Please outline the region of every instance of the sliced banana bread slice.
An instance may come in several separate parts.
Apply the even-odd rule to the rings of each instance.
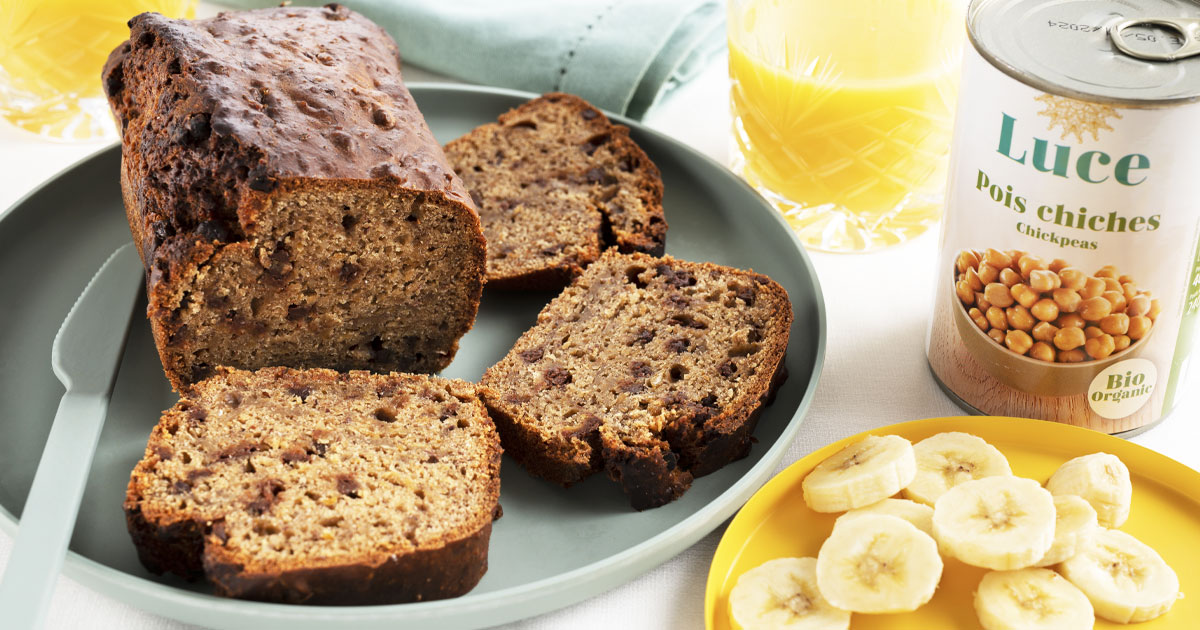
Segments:
[[[447,598],[468,592],[485,573],[491,524],[498,511],[501,447],[494,427],[471,384],[428,376],[272,368],[251,372],[222,367],[210,378],[186,390],[184,399],[165,413],[151,434],[145,454],[132,473],[124,505],[129,529],[143,565],[156,573],[170,571],[191,579],[208,577],[219,595],[276,602],[316,604],[378,604]]]
[[[604,468],[612,479],[621,483],[635,509],[660,506],[679,497],[694,479],[747,454],[758,415],[786,375],[783,361],[793,315],[786,291],[764,275],[711,264],[608,252],[539,313],[537,324],[520,337],[511,351],[483,375],[480,393],[498,427],[506,451],[533,474],[567,486]]]
[[[610,122],[605,115],[582,99],[569,94],[551,93],[530,101],[502,115],[497,122],[484,125],[445,146],[447,158],[462,179],[478,207],[487,243],[486,281],[491,287],[539,289],[563,287],[611,245],[623,252],[663,253],[667,227],[662,208],[662,182],[657,168],[629,136],[628,128]]]

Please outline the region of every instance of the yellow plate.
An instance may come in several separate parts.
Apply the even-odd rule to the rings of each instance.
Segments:
[[[970,432],[990,442],[1007,456],[1015,474],[1044,482],[1064,460],[1100,451],[1118,455],[1131,470],[1133,486],[1132,512],[1121,529],[1154,547],[1178,574],[1182,592],[1193,597],[1180,599],[1167,614],[1155,620],[1129,626],[1097,620],[1096,628],[1135,628],[1139,630],[1194,629],[1200,627],[1200,515],[1200,473],[1165,456],[1122,439],[1078,427],[1031,419],[971,416],[919,420],[878,428],[831,444],[795,462],[760,489],[737,514],[722,537],[709,570],[705,601],[705,617],[707,630],[733,630],[727,611],[727,595],[742,573],[772,558],[815,556],[838,515],[809,511],[802,498],[801,481],[818,463],[849,444],[869,435],[897,434],[914,442],[942,431]],[[912,613],[879,615],[853,614],[851,629],[960,630],[980,628],[972,604],[973,592],[985,571],[947,558],[941,582],[931,602]]]

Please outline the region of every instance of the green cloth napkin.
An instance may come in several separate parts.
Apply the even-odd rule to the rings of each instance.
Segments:
[[[719,0],[345,0],[340,3],[371,18],[390,32],[397,42],[404,62],[470,82],[537,92],[561,91],[576,94],[604,109],[640,119],[664,92],[697,73],[724,44],[723,5]],[[219,0],[221,4],[246,8],[278,5],[278,0]],[[320,5],[325,2],[295,2]]]

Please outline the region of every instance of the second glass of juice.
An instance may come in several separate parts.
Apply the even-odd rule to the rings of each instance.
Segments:
[[[904,242],[924,232],[940,218],[964,30],[963,0],[728,0],[728,26],[735,169],[780,210],[808,248],[842,252],[865,251]]]
[[[49,139],[70,141],[111,140],[118,135],[101,84],[102,68],[111,51],[129,37],[128,20],[138,14],[152,10],[170,17],[193,17],[197,0],[0,0],[0,119]]]

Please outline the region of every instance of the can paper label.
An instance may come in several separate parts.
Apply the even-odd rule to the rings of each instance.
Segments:
[[[1171,409],[1180,392],[1200,301],[1200,142],[1200,105],[1131,109],[1042,93],[999,71],[968,46],[955,128],[934,311],[928,342],[929,359],[937,377],[963,401],[985,413],[1051,419],[1114,433],[1147,425]]]

